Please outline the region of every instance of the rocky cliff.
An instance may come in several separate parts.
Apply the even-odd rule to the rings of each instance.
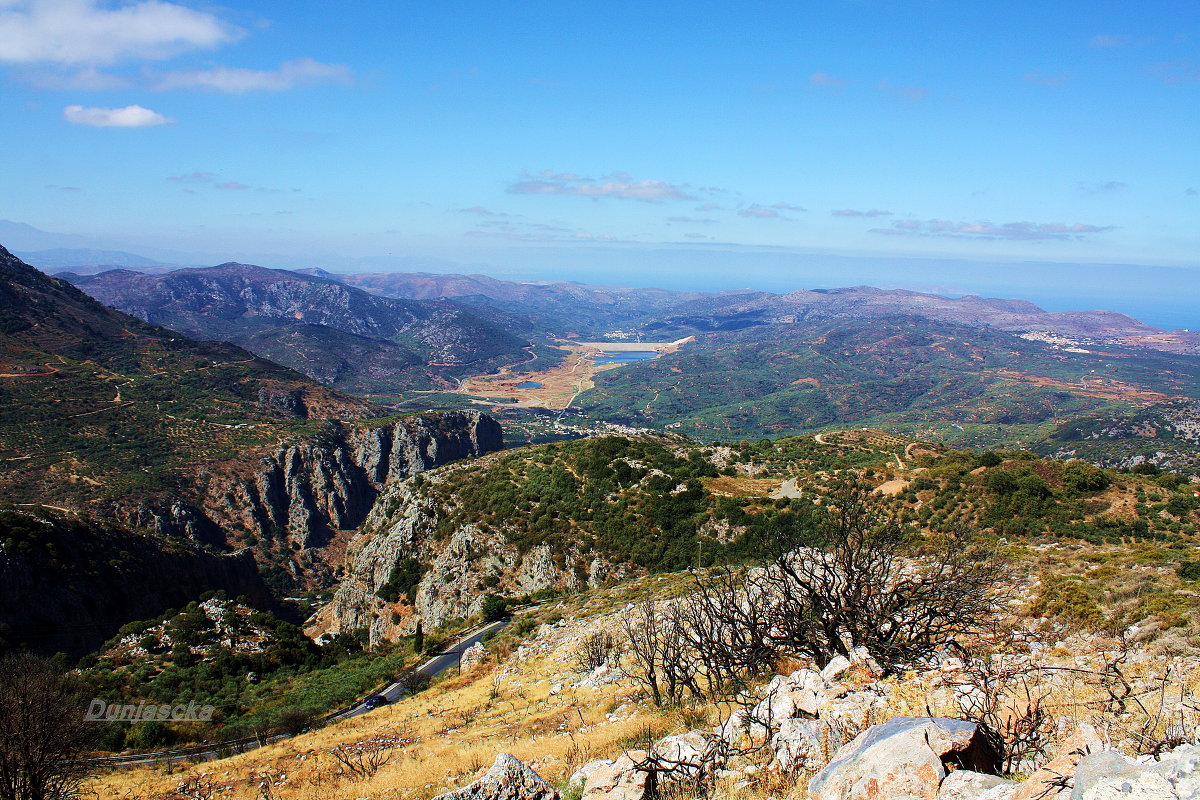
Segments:
[[[294,578],[331,578],[328,568],[339,559],[326,557],[321,550],[336,540],[339,533],[355,530],[363,523],[381,491],[388,485],[433,467],[503,449],[501,426],[489,416],[473,411],[449,411],[406,417],[348,423],[328,421],[312,436],[298,439],[246,464],[209,466],[199,474],[194,495],[187,501],[175,499],[148,502],[127,510],[113,509],[126,523],[157,533],[226,548],[243,543],[252,545],[262,560],[286,563]],[[315,567],[316,575],[301,574]]]
[[[625,575],[625,568],[614,569],[608,562],[573,546],[557,554],[548,544],[523,548],[509,541],[502,532],[467,523],[447,531],[445,507],[426,490],[431,484],[452,484],[465,476],[462,471],[451,467],[396,484],[384,493],[347,549],[345,575],[335,594],[306,631],[311,636],[366,628],[372,646],[413,632],[418,618],[428,632],[449,620],[478,614],[488,593],[515,598],[544,589],[572,589],[584,584],[596,584],[613,574]],[[409,559],[420,564],[420,575],[406,596],[382,597],[395,567]],[[572,565],[590,564],[590,569],[581,571]]]

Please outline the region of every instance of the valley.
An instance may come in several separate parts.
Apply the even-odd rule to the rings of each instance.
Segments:
[[[650,360],[677,351],[695,338],[689,337],[673,342],[576,342],[557,340],[552,346],[562,353],[560,363],[546,369],[532,370],[521,366],[501,368],[495,375],[476,376],[463,379],[456,391],[471,398],[473,402],[486,405],[497,400],[515,408],[543,408],[551,410],[562,410],[570,407],[580,393],[593,388],[595,375],[631,363]]]
[[[226,794],[250,791],[242,780],[307,751],[320,762],[369,736],[423,774],[435,750],[428,735],[410,752],[381,720],[478,691],[471,667],[419,686],[391,712],[374,711],[339,723],[324,716],[398,680],[441,643],[521,609],[484,643],[483,665],[510,709],[482,727],[465,718],[454,730],[487,743],[501,724],[515,747],[572,765],[583,756],[537,747],[538,736],[587,735],[598,757],[632,734],[614,719],[575,714],[580,726],[527,736],[522,725],[566,690],[504,693],[514,674],[530,687],[551,679],[620,698],[621,718],[674,730],[635,669],[637,635],[625,618],[642,604],[706,592],[697,580],[747,568],[780,547],[820,548],[840,493],[848,492],[927,548],[967,530],[983,537],[1041,605],[1004,623],[1093,637],[1139,624],[1191,642],[1193,561],[1200,507],[1191,479],[1200,467],[1200,362],[1187,337],[1091,314],[1056,317],[1019,303],[859,289],[786,295],[645,293],[601,287],[529,286],[470,277],[457,300],[428,296],[459,282],[370,278],[371,295],[349,278],[237,265],[68,278],[135,315],[127,316],[3,253],[0,448],[4,508],[0,508],[0,646],[68,653],[91,689],[128,705],[207,700],[215,710],[211,721],[107,726],[102,750],[124,752],[233,740],[267,729],[279,741],[232,762]],[[597,625],[612,632],[613,659],[577,675],[560,649]],[[142,766],[126,777],[99,778],[96,791],[158,799],[160,768]],[[457,766],[418,787],[380,765],[407,797],[480,770],[451,760]],[[300,771],[340,796],[358,796],[361,777]],[[699,683],[688,711],[722,721]],[[768,673],[756,668],[737,679],[757,693]],[[1147,579],[1094,565],[1149,565]],[[769,747],[754,769],[783,776]],[[130,574],[158,568],[158,579],[129,584]]]

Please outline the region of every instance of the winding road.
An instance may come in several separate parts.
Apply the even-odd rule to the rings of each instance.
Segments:
[[[121,768],[185,762],[209,761],[252,750],[289,738],[287,734],[273,734],[168,751],[86,759],[87,765],[102,768]],[[427,678],[433,678],[458,664],[464,652],[489,634],[507,625],[511,619],[502,619],[488,624],[459,639],[445,651],[434,655],[414,670]],[[327,724],[334,724],[369,712],[365,699],[352,707],[330,715],[323,720]],[[393,702],[401,699],[408,693],[400,680],[377,692]]]

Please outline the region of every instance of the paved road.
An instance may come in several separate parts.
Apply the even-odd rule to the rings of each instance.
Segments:
[[[432,678],[457,665],[463,653],[476,643],[481,641],[489,633],[503,627],[509,621],[501,620],[490,624],[465,638],[459,640],[450,648],[434,656],[415,670],[428,678]],[[398,680],[379,693],[391,702],[395,702],[403,698],[408,692]],[[329,719],[331,723],[361,715],[369,711],[364,702]]]
[[[88,763],[100,767],[115,768],[214,760],[250,750],[288,738],[287,734],[274,734],[260,739],[250,738],[206,746],[170,751],[104,758],[88,759]],[[488,634],[505,626],[511,620],[505,619],[489,624],[458,640],[444,651],[434,656],[416,668],[424,676],[432,678],[457,665],[466,649],[479,642]],[[367,713],[370,709],[362,703],[329,717],[325,721],[331,724]],[[407,692],[400,682],[395,682],[379,692],[393,702],[403,698]]]

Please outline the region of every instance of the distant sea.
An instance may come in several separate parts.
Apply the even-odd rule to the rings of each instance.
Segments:
[[[1039,297],[1036,292],[1027,292],[1023,298],[1035,303],[1049,311],[1065,311],[1103,309],[1125,314],[1147,324],[1168,330],[1186,329],[1192,331],[1200,331],[1200,287],[1180,287],[1180,297],[1160,300],[1135,297],[1091,296],[1051,296]]]

